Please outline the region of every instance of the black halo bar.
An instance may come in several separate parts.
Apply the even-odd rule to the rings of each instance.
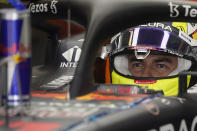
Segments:
[[[86,89],[90,88],[94,85],[93,74],[93,68],[97,53],[102,46],[105,41],[122,30],[131,27],[150,22],[177,21],[193,22],[197,22],[197,18],[196,14],[192,13],[191,10],[197,10],[197,2],[192,1],[176,0],[56,0],[57,2],[54,7],[56,7],[57,11],[54,15],[53,10],[48,7],[48,12],[42,12],[38,10],[38,12],[32,12],[31,7],[34,4],[47,4],[51,6],[52,0],[36,0],[36,2],[29,4],[31,5],[29,8],[32,13],[33,18],[36,17],[39,19],[47,18],[51,19],[55,18],[66,19],[67,17],[67,9],[71,9],[71,19],[75,20],[86,27],[86,31],[85,40],[83,45],[79,63],[77,67],[76,72],[74,78],[71,83],[70,88],[70,94],[71,98],[75,98],[81,95],[86,92]]]
[[[196,76],[197,76],[197,72],[196,71],[194,72],[185,71],[180,73],[179,74],[179,91],[178,96],[182,97],[183,93],[186,93],[187,91],[187,75]]]

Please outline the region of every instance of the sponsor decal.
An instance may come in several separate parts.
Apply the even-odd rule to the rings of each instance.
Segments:
[[[184,16],[187,17],[194,17],[192,18],[197,17],[197,9],[194,8],[193,9],[191,5],[183,5],[175,4],[171,2],[168,3],[170,4],[168,4],[170,8],[170,17],[175,17],[173,18],[179,17],[181,13],[179,12],[182,10],[184,10]]]
[[[195,46],[196,46],[197,35],[196,31],[197,33],[197,24],[195,23],[179,22],[173,22],[172,25],[173,26],[179,29],[180,30],[179,33],[179,37],[181,38],[190,44],[190,45]]]
[[[42,87],[40,88],[54,89],[58,88],[70,82],[73,78],[73,76],[62,75],[62,76],[45,84],[39,87]]]
[[[53,14],[57,14],[57,9],[56,4],[59,2],[55,0],[52,0],[51,3],[50,7],[51,11]]]
[[[178,131],[196,131],[197,129],[197,116],[195,116],[192,121],[191,126],[192,127],[188,127],[186,120],[184,119],[181,120],[180,123]],[[167,123],[167,124],[160,126],[158,130],[156,129],[152,129],[147,131],[174,131],[178,130],[174,128],[176,127],[171,123]]]
[[[187,34],[186,37],[188,38],[185,38],[190,40],[188,41],[192,41],[193,38],[193,41],[195,44],[196,42],[195,43],[194,40],[197,40],[197,32],[196,34],[197,30],[197,24],[195,23],[180,22],[173,22],[172,25],[173,26],[177,28],[186,34]],[[195,46],[197,44],[193,45]],[[182,37],[184,37],[183,35]]]
[[[58,13],[56,5],[58,2],[59,1],[53,0],[50,2],[52,3],[46,3],[38,4],[30,3],[29,8],[30,12],[33,13],[39,13],[48,12],[50,9],[51,13],[56,14]]]
[[[139,84],[153,84],[157,82],[157,80],[134,80],[134,83]]]
[[[48,12],[48,6],[47,8],[48,4],[49,3],[40,4],[36,4],[32,3],[29,5],[29,9],[31,13],[35,13],[44,12]]]
[[[172,30],[170,26],[169,25],[165,25],[162,23],[155,22],[153,23],[149,23],[145,25],[139,25],[142,27],[155,27],[167,30],[171,32],[172,32]]]
[[[172,26],[175,27],[180,30],[187,34],[188,32],[188,28],[186,27],[188,27],[186,22],[174,22],[173,21]]]
[[[13,59],[16,64],[27,61],[27,59],[23,57],[22,57],[18,54],[14,55],[13,54]]]
[[[192,38],[188,36],[188,35],[181,31],[179,31],[179,37],[181,38],[191,45],[192,45]]]
[[[17,53],[17,44],[15,43],[9,47],[7,47],[2,44],[0,44],[0,48],[2,53],[8,53],[12,54]]]
[[[139,49],[152,50],[156,50],[158,49],[154,47],[142,46],[133,46],[131,47],[132,51],[134,49]]]
[[[24,44],[20,43],[18,48],[16,43],[15,43],[9,47],[7,47],[2,44],[0,44],[1,53],[0,54],[4,54],[2,55],[7,54],[5,55],[10,54],[15,54],[20,53],[20,55],[24,55],[28,57],[28,55],[30,55],[31,50],[31,46],[25,47]]]
[[[179,5],[174,4],[171,2],[170,1],[168,5],[170,6],[170,17],[178,17],[179,15],[179,10],[178,9]]]
[[[188,23],[188,35],[190,35],[196,32],[197,28],[197,24],[195,23]]]
[[[62,54],[62,56],[68,61],[66,62],[61,62],[60,67],[68,67],[73,68],[77,67],[79,59],[81,54],[81,50],[78,46],[74,46],[74,47],[69,49]]]
[[[182,57],[184,56],[176,51],[170,50],[164,50],[164,52],[165,52],[176,55],[180,57]]]
[[[195,23],[188,23],[188,35],[189,35],[195,40],[197,40],[197,24]],[[195,44],[195,46],[196,46],[196,45]]]

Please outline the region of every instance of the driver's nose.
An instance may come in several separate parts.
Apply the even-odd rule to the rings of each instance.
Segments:
[[[150,69],[152,68],[146,67],[145,66],[142,74],[142,77],[153,77],[153,71]]]

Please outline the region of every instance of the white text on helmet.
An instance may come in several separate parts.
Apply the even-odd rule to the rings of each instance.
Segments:
[[[146,25],[140,25],[143,27],[155,27],[167,30],[171,32],[172,32],[172,30],[170,26],[168,25],[164,25],[163,23],[159,23],[155,22],[153,23],[149,23]]]

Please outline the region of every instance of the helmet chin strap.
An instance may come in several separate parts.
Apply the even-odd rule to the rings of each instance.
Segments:
[[[193,63],[189,60],[182,58],[178,57],[178,63],[177,68],[168,75],[169,76],[177,75],[179,73],[183,71],[185,71],[189,70],[192,64]]]

